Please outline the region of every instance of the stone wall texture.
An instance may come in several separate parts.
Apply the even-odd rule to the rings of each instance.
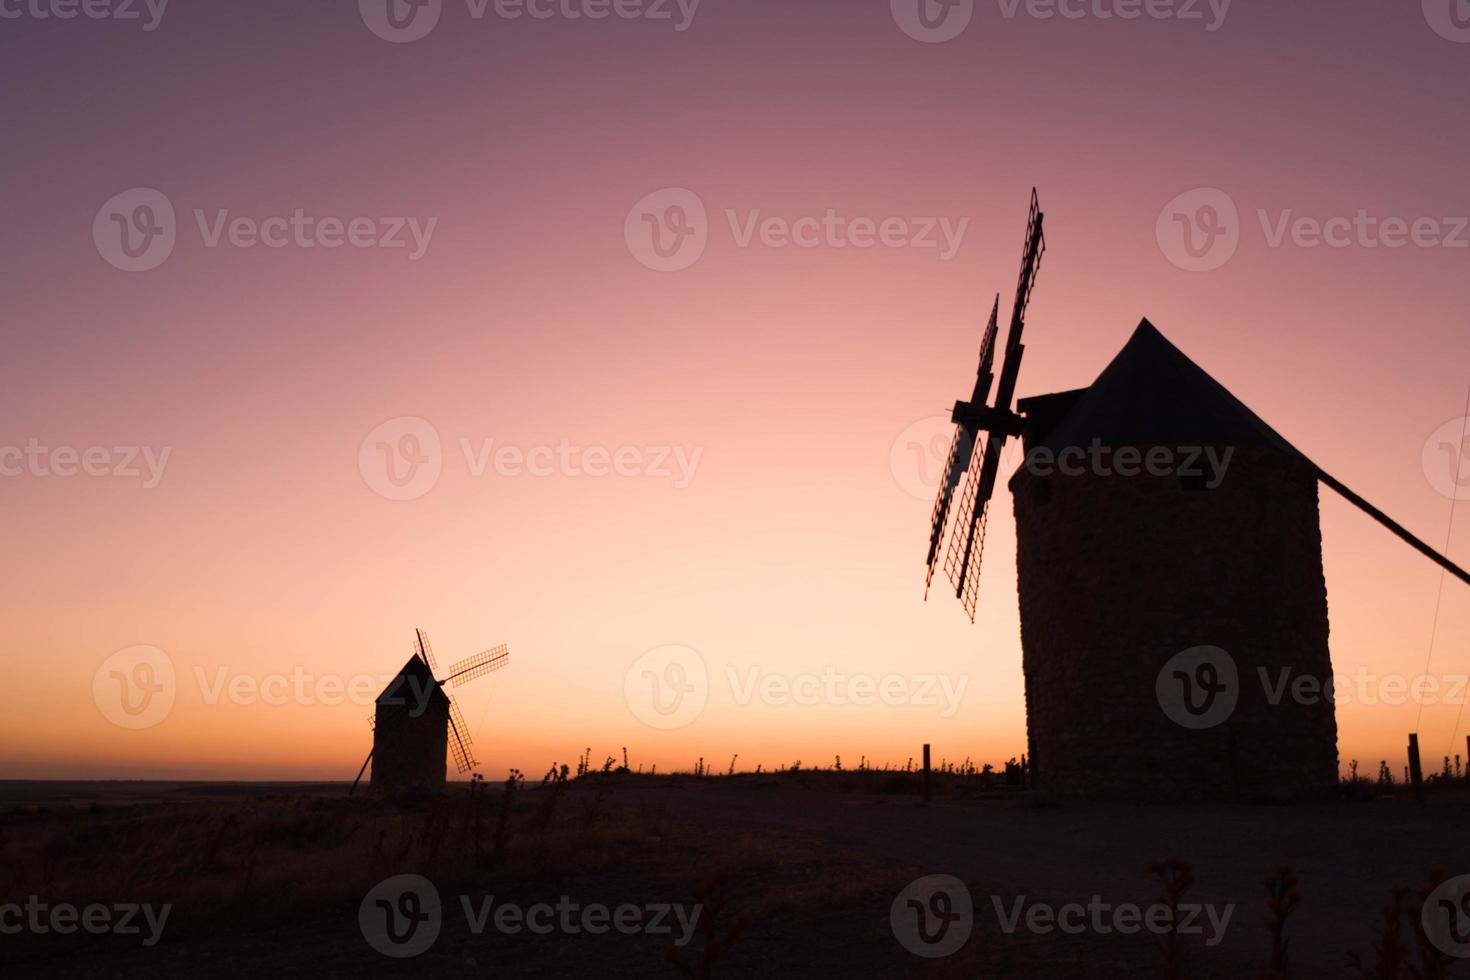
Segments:
[[[1176,476],[1035,475],[1023,467],[1013,481],[1030,760],[1036,790],[1058,799],[1206,800],[1300,800],[1330,793],[1337,783],[1336,715],[1328,693],[1271,700],[1275,685],[1307,674],[1317,684],[1330,684],[1329,630],[1315,473],[1306,462],[1271,449],[1237,448],[1219,488],[1203,491]],[[1175,723],[1162,706],[1157,687],[1161,670],[1176,654],[1202,645],[1224,649],[1237,667],[1238,701],[1227,719],[1197,731]]]

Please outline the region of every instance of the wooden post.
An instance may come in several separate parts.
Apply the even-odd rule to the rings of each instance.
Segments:
[[[924,799],[926,803],[930,802],[932,794],[931,785],[931,770],[930,747],[929,742],[923,745],[923,791]]]
[[[355,780],[349,791],[349,796],[353,795],[365,772],[368,765],[371,761],[373,753],[371,749]]]
[[[1410,775],[1415,801],[1421,805],[1424,801],[1422,773],[1419,751],[1418,736],[1412,732],[1409,736],[1408,750]]]
[[[1230,793],[1232,802],[1239,803],[1241,799],[1240,773],[1238,743],[1233,730],[1228,737],[1228,757],[1230,776]]]

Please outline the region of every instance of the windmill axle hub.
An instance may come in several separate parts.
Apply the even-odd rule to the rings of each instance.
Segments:
[[[984,405],[961,401],[957,401],[952,412],[952,421],[969,432],[973,432],[982,430],[1007,436],[1021,436],[1025,420],[1016,413]]]

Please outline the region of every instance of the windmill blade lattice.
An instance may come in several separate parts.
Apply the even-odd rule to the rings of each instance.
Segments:
[[[432,672],[437,673],[437,665],[432,648],[424,631],[416,628],[416,647],[415,651],[429,666]]]
[[[445,681],[457,687],[463,684],[508,665],[509,653],[508,646],[501,645],[463,660],[451,666]]]
[[[945,561],[946,574],[970,617],[974,622],[985,533],[988,515],[988,501],[977,502],[978,488],[984,460],[977,458],[971,465],[956,515],[956,519]],[[980,452],[982,458],[986,448],[982,445]]]
[[[1025,317],[1045,251],[1044,218],[1035,189],[1031,195],[1021,268],[994,400],[990,401],[991,384],[997,381],[993,370],[999,306],[997,297],[982,346],[976,383],[970,400],[956,402],[952,416],[958,428],[931,519],[926,581],[926,598],[947,524],[953,527],[945,559],[945,571],[972,622],[975,618],[988,512],[1006,440],[1023,434],[1025,420],[1011,409],[1024,348]],[[952,498],[964,473],[964,487],[956,507]]]
[[[972,468],[978,431],[955,413],[956,429],[931,518],[931,534],[926,562],[927,566],[925,592],[926,599],[938,563],[945,530],[955,493],[966,470]],[[997,294],[982,341],[976,381],[970,404],[984,405],[993,381],[993,364],[998,325],[999,296]],[[962,520],[968,520],[968,512],[960,514]]]
[[[926,563],[927,567],[925,589],[926,599],[932,582],[954,492],[967,464],[961,462],[961,454],[969,455],[970,450],[962,445],[971,440],[963,427],[957,426],[947,458],[943,480],[940,486],[931,518],[931,533]]]
[[[457,703],[450,699],[449,714],[451,733],[450,750],[459,773],[469,772],[477,765],[472,753],[472,740],[466,723]]]

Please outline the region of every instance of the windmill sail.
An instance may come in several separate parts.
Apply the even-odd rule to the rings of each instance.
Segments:
[[[1033,188],[1023,259],[994,408],[999,413],[1010,413],[1024,350],[1023,337],[1026,314],[1045,250],[1044,215],[1040,210],[1037,193]],[[991,427],[979,491],[981,502],[986,503],[991,499],[1002,452],[1008,433]]]
[[[926,562],[925,599],[931,586],[954,492],[969,465],[969,458],[973,452],[973,440],[963,427],[956,426],[931,519],[931,530]]]
[[[973,623],[976,613],[980,565],[988,514],[988,501],[980,502],[977,515],[977,498],[983,461],[978,461],[970,469],[957,513],[957,523],[950,542],[945,562],[946,574]]]
[[[459,773],[469,772],[477,765],[471,750],[472,740],[467,726],[457,703],[450,699],[449,707],[450,739],[449,747]]]
[[[958,420],[931,518],[930,541],[926,560],[927,568],[925,590],[926,599],[932,581],[954,495],[966,470],[971,467],[977,432]],[[997,295],[982,342],[976,382],[971,404],[985,404],[993,379],[994,352],[998,326],[998,312],[999,296]],[[960,519],[967,520],[967,515],[961,510]]]
[[[456,687],[508,665],[509,651],[507,645],[501,645],[458,662],[451,667],[445,681]]]
[[[437,673],[437,665],[432,648],[424,631],[420,629],[415,629],[416,636],[415,651],[429,666],[433,672]]]
[[[956,402],[954,417],[961,430],[972,435],[974,443],[968,462],[969,475],[960,499],[945,563],[946,573],[972,622],[975,620],[979,578],[989,507],[1006,439],[1021,432],[1021,421],[1011,409],[1024,348],[1022,341],[1027,310],[1045,249],[1044,219],[1036,189],[1032,189],[1023,256],[994,405],[986,405],[990,384],[990,364],[993,357],[995,314],[989,329],[975,396],[970,402]],[[943,533],[942,520],[949,505],[941,486],[941,498],[936,507],[931,528],[930,578],[939,538]],[[946,482],[959,478],[953,461]],[[984,445],[979,442],[979,432],[986,432]],[[959,451],[951,451],[957,463]]]

